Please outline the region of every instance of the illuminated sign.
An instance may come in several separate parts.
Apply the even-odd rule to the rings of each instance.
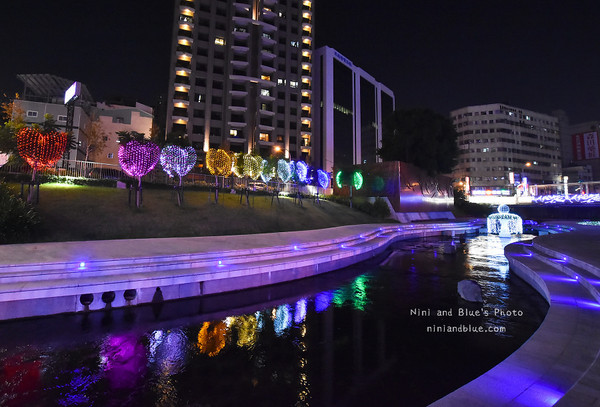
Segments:
[[[334,54],[336,58],[345,64],[350,67],[353,67],[353,63],[347,58],[340,54],[339,52],[335,51]]]
[[[74,101],[80,96],[81,92],[81,83],[79,82],[75,82],[65,91],[64,98],[64,104],[67,104]]]
[[[600,152],[597,132],[590,132],[588,133],[580,133],[572,135],[573,155],[575,160],[587,160],[600,158]]]

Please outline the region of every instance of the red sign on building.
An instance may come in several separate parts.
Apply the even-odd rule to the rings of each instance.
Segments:
[[[587,133],[580,133],[572,135],[573,151],[573,155],[575,160],[587,160],[600,158],[600,151],[597,132],[591,132]]]

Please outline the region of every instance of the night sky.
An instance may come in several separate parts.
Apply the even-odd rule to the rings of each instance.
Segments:
[[[600,119],[600,1],[430,1],[422,0],[398,1],[314,0],[315,38],[317,46],[330,45],[395,92],[397,107],[429,107],[443,114],[462,106],[500,102],[544,113],[565,109],[572,123]],[[11,1],[11,8],[0,13],[0,25],[3,35],[0,69],[0,91],[9,94],[23,90],[15,75],[19,73],[50,73],[85,83],[96,100],[121,96],[137,99],[143,103],[154,105],[159,94],[167,94],[173,0],[153,0],[138,2],[124,0],[82,1],[50,0]]]

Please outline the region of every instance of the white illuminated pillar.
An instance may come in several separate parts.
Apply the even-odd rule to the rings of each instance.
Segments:
[[[563,179],[564,190],[564,194],[565,198],[568,198],[568,176],[564,176]]]

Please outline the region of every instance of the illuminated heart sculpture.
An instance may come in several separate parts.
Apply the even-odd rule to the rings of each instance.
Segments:
[[[277,173],[279,177],[284,183],[289,181],[292,177],[293,173],[293,163],[289,163],[283,159],[279,159],[277,165]]]
[[[329,185],[330,180],[329,175],[328,173],[322,170],[317,170],[318,184],[324,189],[326,189]]]
[[[241,178],[244,176],[243,169],[243,165],[239,165],[239,162],[242,155],[241,153],[230,153],[230,155],[232,163],[232,171],[237,177]]]
[[[268,162],[265,158],[262,161],[262,168],[260,176],[263,181],[263,182],[268,183],[271,179],[273,176],[273,169],[275,168],[270,167]]]
[[[259,156],[254,156],[250,154],[246,154],[243,158],[244,164],[244,176],[247,176],[256,181],[260,176],[262,171],[262,161],[263,159]]]
[[[173,177],[173,173],[176,173],[181,178],[182,178],[189,173],[196,163],[197,159],[197,155],[195,151],[192,147],[187,147],[183,148],[173,145],[166,145],[161,151],[160,158],[160,162],[163,169],[170,177]]]
[[[308,174],[308,168],[307,164],[301,161],[297,161],[295,167],[297,179],[302,183],[306,183],[307,182]]]
[[[46,133],[41,133],[36,129],[24,127],[17,134],[17,146],[20,156],[35,170],[51,166],[62,157],[67,146],[68,135],[64,133],[53,131]]]
[[[124,172],[133,177],[141,177],[147,174],[155,167],[159,160],[160,156],[160,147],[152,142],[147,142],[143,144],[135,140],[133,140],[120,147],[118,152],[119,162]]]
[[[212,175],[223,176],[229,176],[232,171],[232,159],[230,155],[225,151],[221,149],[216,150],[211,148],[206,154],[206,163],[207,167]]]

